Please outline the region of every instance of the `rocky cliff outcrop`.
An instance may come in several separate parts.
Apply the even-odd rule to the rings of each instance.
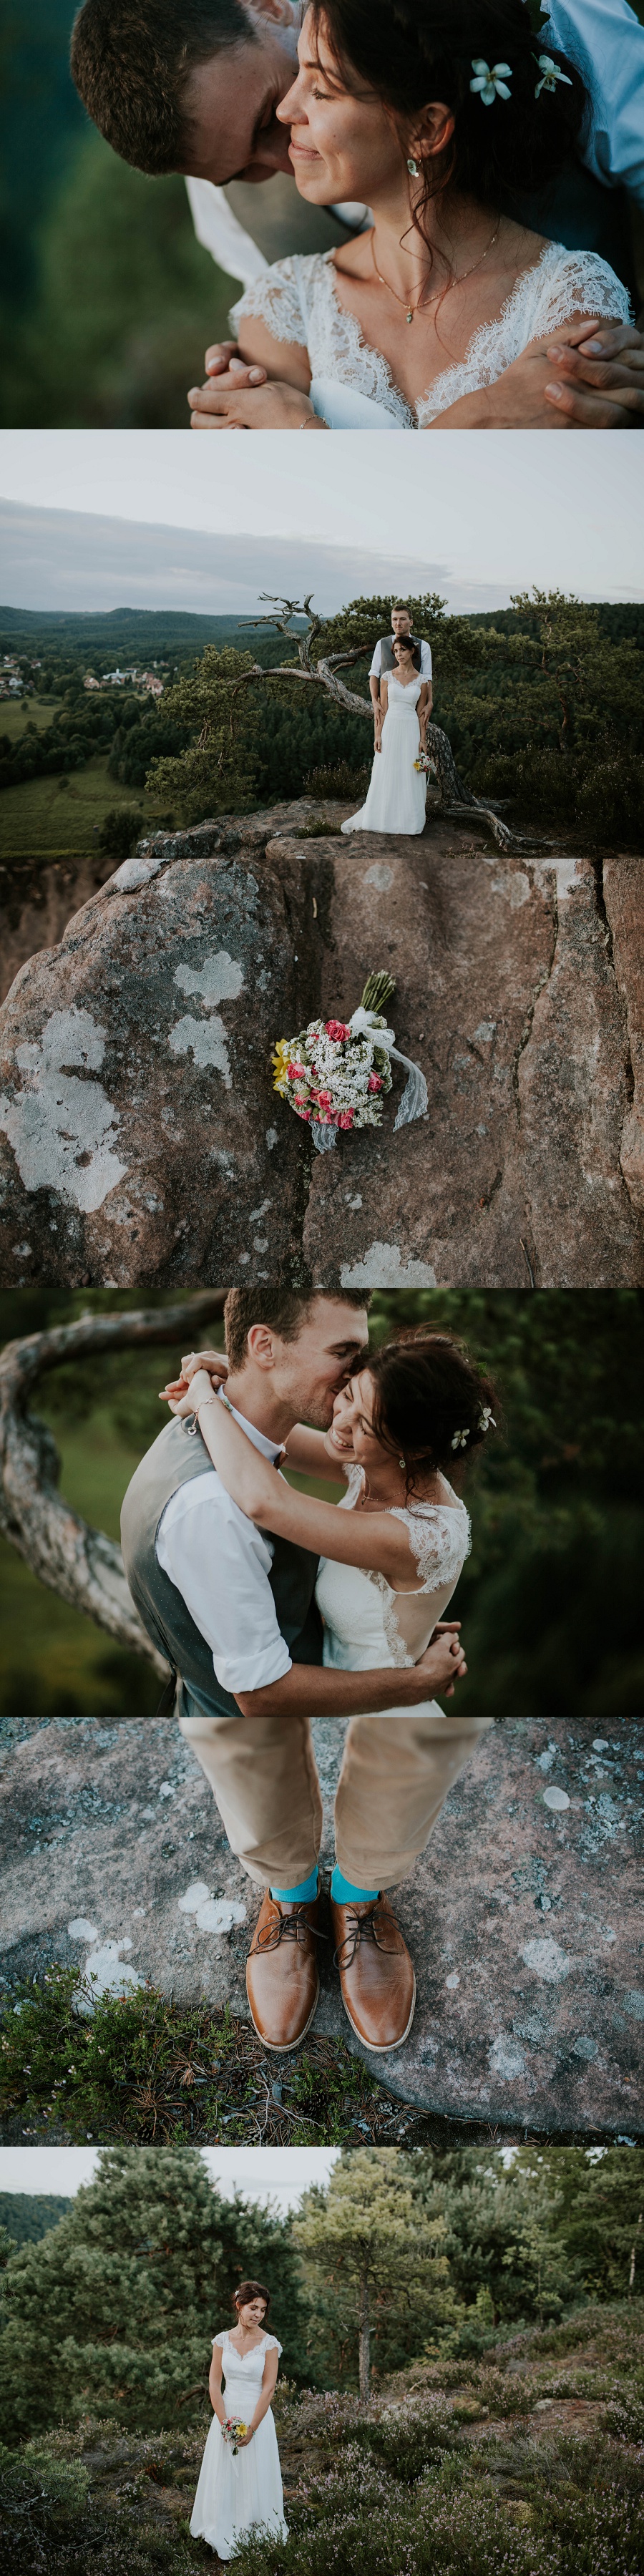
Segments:
[[[343,2011],[330,1940],[319,1943],[322,1990],[314,2031],[342,2036],[392,2093],[441,2117],[556,2135],[639,2134],[642,2110],[639,2077],[644,2002],[639,1894],[641,1867],[641,1726],[613,1720],[507,1720],[485,1737],[448,1798],[428,1845],[397,1897],[397,1910],[417,1966],[418,2003],[409,2043],[387,2059],[361,2051]],[[205,1777],[173,1720],[52,1719],[5,1722],[0,1770],[0,1823],[4,1896],[0,1980],[10,1992],[15,1979],[42,1975],[53,1959],[78,1966],[79,1979],[122,1994],[148,1979],[162,1991],[248,2016],[243,1968],[257,1909],[257,1892],[231,1855]],[[342,1752],[343,1724],[326,1720],[314,1728],[325,1803],[324,1865],[333,1859],[332,1803]]]
[[[24,964],[0,1013],[0,1178],[5,1214],[1,1280],[129,1284],[237,1279],[279,1271],[300,1284],[571,1286],[640,1283],[644,1272],[644,1049],[640,987],[644,902],[641,862],[633,858],[510,854],[442,819],[434,806],[422,838],[339,837],[340,808],[330,809],[325,836],[319,806],[299,805],[149,840],[71,920],[60,943]],[[426,1118],[394,1135],[394,1104],[385,1104],[382,1131],[343,1136],[325,1157],[271,1089],[272,1045],[319,1011],[349,1013],[359,999],[366,970],[383,965],[397,977],[394,1021],[399,1046],[423,1066],[430,1094]]]

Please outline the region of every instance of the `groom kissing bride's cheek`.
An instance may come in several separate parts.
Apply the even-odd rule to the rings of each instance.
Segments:
[[[471,1543],[469,1516],[451,1481],[495,1429],[494,1389],[465,1348],[446,1331],[419,1326],[370,1351],[367,1304],[357,1292],[230,1291],[225,1308],[226,1351],[185,1354],[178,1378],[163,1391],[172,1416],[134,1473],[122,1509],[122,1545],[128,1583],[144,1625],[175,1676],[177,1719],[211,1786],[231,1848],[263,1896],[247,1964],[247,1989],[253,2024],[266,2047],[296,2049],[312,2023],[319,1995],[319,1943],[332,1938],[344,2006],[357,2039],[377,2054],[402,2046],[412,2026],[416,1989],[413,1965],[390,1896],[423,1849],[449,1790],[491,1721],[443,1709],[466,1670],[459,1623],[444,1618]],[[350,1719],[336,1798],[330,1922],[323,1914],[318,1868],[323,1812],[310,1726],[317,1715]],[[347,1484],[340,1503],[293,1489],[281,1465],[317,1483]]]
[[[72,69],[88,111],[116,152],[150,174],[185,173],[199,236],[246,288],[230,316],[237,338],[206,351],[206,382],[189,390],[192,427],[218,429],[633,428],[644,423],[644,339],[634,323],[630,211],[644,206],[644,33],[626,0],[551,0],[536,35],[529,0],[313,0],[306,9],[286,0],[94,0],[83,0],[72,40]],[[278,182],[282,233],[286,171],[294,176],[286,256],[269,264],[253,235],[246,183],[240,192],[251,231],[242,229],[225,191],[233,182]]]

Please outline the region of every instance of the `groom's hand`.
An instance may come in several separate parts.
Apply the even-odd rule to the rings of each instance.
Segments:
[[[466,1674],[467,1666],[460,1640],[460,1620],[449,1623],[438,1623],[427,1648],[415,1667],[416,1673],[425,1673],[429,1685],[443,1697],[453,1697],[455,1682]]]

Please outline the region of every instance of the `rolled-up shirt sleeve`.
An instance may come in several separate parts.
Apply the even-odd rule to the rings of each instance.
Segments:
[[[370,667],[370,676],[380,677],[381,673],[382,653],[382,649],[380,639],[376,645]]]
[[[213,1477],[213,1492],[204,1493],[204,1479],[183,1487],[167,1506],[157,1529],[156,1552],[159,1564],[179,1591],[195,1623],[211,1650],[215,1675],[222,1689],[234,1695],[263,1688],[281,1679],[292,1667],[288,1647],[280,1630],[270,1580],[272,1548],[264,1534],[251,1523]]]

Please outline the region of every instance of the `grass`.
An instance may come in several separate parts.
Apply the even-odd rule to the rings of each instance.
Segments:
[[[75,855],[86,855],[107,811],[121,805],[131,808],[141,806],[143,818],[142,829],[153,828],[156,814],[161,810],[139,792],[108,775],[107,755],[96,755],[83,769],[29,780],[3,790],[0,806],[3,862],[39,858],[47,861]]]
[[[20,2125],[25,2143],[41,2142],[55,2127],[56,2139],[85,2144],[88,2136],[140,2145],[179,2143],[300,2145],[418,2143],[427,2126],[414,2111],[392,2098],[342,2042],[308,2035],[305,2052],[268,2057],[252,2027],[226,2012],[216,2015],[204,2004],[180,2005],[149,1988],[121,1999],[98,1997],[90,2020],[79,2018],[73,2002],[79,1971],[52,1966],[41,1985],[15,1989],[3,2020],[0,2048],[0,2118]]]
[[[561,2375],[573,2383],[548,2411],[552,2337],[530,2326],[491,2342],[481,2359],[454,2359],[439,2350],[375,2386],[369,2403],[331,2390],[319,2394],[278,2381],[273,2408],[279,2443],[289,2537],[286,2545],[251,2536],[234,2560],[237,2576],[354,2576],[362,2565],[378,2576],[474,2576],[629,2576],[640,2576],[644,2536],[642,2457],[628,2412],[634,2386],[642,2380],[642,2304],[579,2309],[556,2329]],[[98,2563],[104,2576],[147,2576],[166,2566],[176,2576],[221,2565],[205,2543],[190,2538],[189,2521],[209,2415],[196,2391],[190,2420],[146,2435],[89,2415],[0,2456],[0,2506],[7,2571],[23,2576],[25,2556],[47,2576],[87,2576]],[[573,2389],[582,2366],[587,2384],[581,2417]],[[630,2430],[615,2429],[620,2411]]]
[[[37,696],[20,699],[0,699],[0,734],[6,734],[12,742],[23,742],[29,724],[33,724],[39,733],[47,730],[63,701],[52,695],[43,699]]]

